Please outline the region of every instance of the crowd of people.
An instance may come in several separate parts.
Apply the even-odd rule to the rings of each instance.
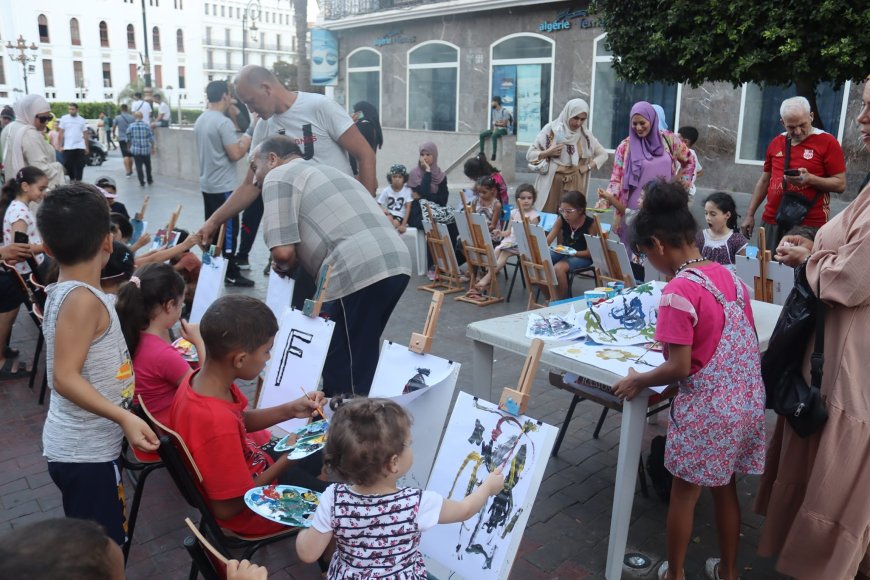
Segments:
[[[205,218],[198,232],[178,231],[178,244],[150,249],[147,233],[134,240],[130,217],[110,176],[86,185],[81,175],[89,145],[88,127],[73,103],[58,125],[62,164],[44,134],[52,118],[47,101],[36,95],[20,99],[0,136],[7,178],[0,201],[3,220],[0,279],[0,381],[29,375],[8,338],[21,304],[29,299],[20,283],[46,287],[41,311],[50,399],[43,435],[44,454],[68,518],[96,521],[101,527],[71,521],[42,524],[44,530],[67,530],[88,543],[95,577],[122,578],[119,547],[127,542],[120,455],[124,438],[138,456],[152,459],[160,446],[154,426],[128,410],[136,398],[155,420],[180,434],[202,476],[202,491],[219,525],[243,537],[259,537],[284,529],[246,509],[243,497],[252,487],[279,482],[324,493],[310,528],[299,534],[295,548],[303,562],[321,561],[330,578],[354,577],[375,566],[395,579],[425,576],[419,534],[433,525],[467,520],[504,486],[501,469],[494,469],[468,497],[458,502],[396,483],[411,467],[410,417],[392,401],[367,398],[377,365],[381,336],[410,280],[412,260],[400,235],[432,216],[458,236],[448,205],[449,189],[435,142],[420,143],[413,165],[392,164],[378,193],[375,160],[384,139],[375,107],[356,102],[352,116],[324,95],[287,90],[268,69],[244,66],[234,82],[212,81],[206,88],[208,105],[194,127]],[[734,197],[719,191],[704,198],[705,228],[699,229],[689,207],[700,171],[693,126],[670,132],[661,107],[641,100],[630,110],[626,137],[616,148],[608,186],[597,191],[597,207],[615,211],[614,231],[628,249],[638,280],[652,267],[669,277],[659,309],[656,338],[664,347],[666,363],[646,373],[631,371],[612,391],[627,400],[651,385],[678,384],[668,427],[665,465],[673,477],[667,523],[667,557],[657,572],[659,579],[681,580],[692,534],[694,507],[703,488],[711,488],[721,553],[706,562],[708,578],[737,579],[740,511],[736,475],[761,474],[755,509],[766,516],[759,552],[779,556],[777,569],[795,578],[847,578],[870,574],[870,504],[859,490],[870,484],[865,466],[870,450],[870,404],[859,379],[868,341],[861,331],[870,298],[862,272],[870,237],[869,186],[839,215],[829,220],[829,194],[846,190],[844,153],[834,137],[813,127],[809,102],[799,97],[785,100],[779,112],[785,132],[772,140],[746,217],[740,222]],[[480,296],[516,249],[514,224],[556,213],[547,241],[572,248],[574,255],[551,254],[560,290],[568,289],[568,275],[593,264],[583,234],[598,235],[597,220],[587,216],[590,173],[605,166],[609,155],[587,127],[589,106],[574,98],[539,132],[526,157],[536,182],[516,186],[513,201],[501,173],[490,163],[513,118],[494,97],[490,127],[480,137],[480,152],[462,167],[474,184],[469,209],[484,216],[495,244],[496,265],[468,293]],[[821,392],[829,421],[809,437],[800,437],[781,416],[770,441],[765,434],[765,394],[749,290],[734,272],[735,257],[751,240],[755,211],[764,203],[769,246],[778,261],[805,269],[809,285],[825,303],[825,369]],[[251,287],[249,253],[261,224],[273,272],[295,278],[293,304],[301,308],[324,270],[332,269],[322,310],[335,324],[319,391],[271,408],[253,408],[235,383],[257,378],[269,360],[279,321],[261,301],[241,295],[226,295],[210,305],[198,325],[186,323],[201,263],[190,249],[209,245],[225,223],[226,285]],[[126,174],[151,185],[154,126],[168,124],[168,107],[137,97],[113,119],[101,118],[102,137],[118,136]],[[296,463],[275,450],[270,428],[290,418],[312,418],[328,400],[335,410],[324,451]],[[0,539],[0,570],[41,570],[20,533]],[[870,153],[870,81],[856,122]],[[199,361],[192,366],[172,345],[175,330],[194,346]],[[266,571],[245,562],[231,565],[237,578],[261,578]],[[247,156],[247,173],[239,180],[235,164]],[[368,529],[365,542],[349,531],[363,525]]]

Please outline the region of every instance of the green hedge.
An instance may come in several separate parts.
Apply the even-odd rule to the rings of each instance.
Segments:
[[[79,114],[86,119],[97,119],[101,111],[113,117],[117,115],[119,110],[117,103],[110,102],[81,102],[77,103],[79,108]],[[57,119],[68,113],[68,103],[62,102],[51,103],[51,111]]]
[[[181,109],[182,119],[182,123],[193,124],[203,112],[202,110],[198,109]],[[178,117],[177,112],[173,112],[173,124],[177,123]]]

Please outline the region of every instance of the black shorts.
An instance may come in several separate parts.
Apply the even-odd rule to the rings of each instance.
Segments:
[[[120,475],[120,468],[118,460],[101,463],[72,463],[48,462],[48,470],[51,478],[62,494],[63,509],[66,517],[76,518],[95,521],[103,526],[107,535],[119,545],[123,545],[126,539],[127,527],[125,508],[124,490]]]
[[[0,313],[5,313],[18,309],[25,299],[25,294],[14,274],[8,272],[4,269],[0,267]]]
[[[128,144],[126,140],[123,140],[119,141],[120,150],[121,150],[122,157],[133,157],[132,153],[130,153],[128,146]]]

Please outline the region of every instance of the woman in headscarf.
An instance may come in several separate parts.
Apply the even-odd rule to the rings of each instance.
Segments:
[[[613,168],[608,189],[598,189],[599,207],[613,206],[617,211],[616,231],[635,263],[640,264],[640,260],[632,254],[628,240],[628,228],[626,224],[641,205],[643,196],[643,187],[651,181],[658,179],[672,180],[676,177],[688,191],[694,171],[694,161],[685,143],[674,133],[660,129],[658,114],[650,103],[641,100],[632,107],[630,115],[629,135],[618,146],[615,152]]]
[[[655,111],[657,115],[658,121],[658,128],[663,131],[669,130],[669,127],[667,123],[666,116],[664,110],[660,105],[656,104],[652,104],[652,106]]]
[[[378,112],[374,105],[366,101],[359,101],[353,107],[353,112],[352,117],[356,126],[369,144],[376,153],[378,149],[382,148],[383,142],[383,135],[381,126],[379,120]],[[354,175],[358,174],[356,159],[351,155],[350,162]]]
[[[425,201],[432,207],[436,220],[446,224],[452,240],[455,246],[458,235],[455,223],[446,212],[437,211],[438,207],[446,208],[449,194],[446,175],[438,165],[438,148],[433,142],[425,142],[420,145],[418,161],[410,172],[407,185],[414,193],[407,226],[419,229],[423,228],[422,219],[424,210],[421,202]],[[427,254],[428,270],[429,279],[434,279],[433,261],[431,255]],[[460,259],[460,253],[456,257]]]
[[[526,153],[527,162],[534,163],[549,160],[547,171],[538,175],[534,184],[538,194],[534,209],[551,213],[557,213],[563,191],[578,191],[586,195],[590,171],[601,167],[607,160],[608,154],[596,138],[584,126],[590,108],[584,99],[571,99],[563,109],[559,117],[543,127]]]
[[[65,183],[63,165],[57,162],[54,148],[46,140],[44,136],[47,125],[51,122],[52,116],[49,103],[42,96],[33,94],[26,96],[13,105],[16,120],[5,128],[0,137],[6,176],[16,175],[19,170],[26,166],[33,166],[42,170],[49,177],[49,189]]]

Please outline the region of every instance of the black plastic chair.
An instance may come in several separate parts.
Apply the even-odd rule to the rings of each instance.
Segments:
[[[183,544],[197,568],[200,575],[206,580],[226,580],[228,560],[206,539],[189,518],[185,518],[185,522],[193,535],[185,537]]]

